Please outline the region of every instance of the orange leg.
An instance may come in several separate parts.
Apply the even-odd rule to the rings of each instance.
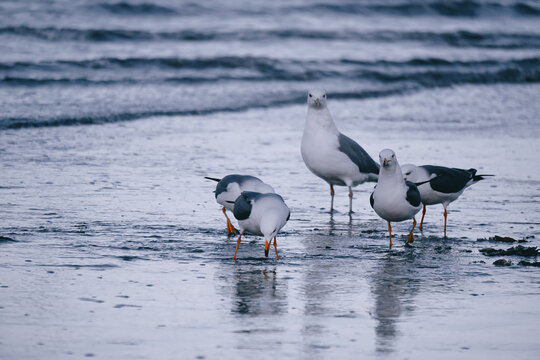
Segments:
[[[413,232],[415,227],[416,227],[417,222],[416,221],[414,217],[413,219],[413,226],[410,233],[408,237],[407,244],[409,244],[413,242],[414,240]]]
[[[422,231],[423,227],[423,222],[426,211],[426,205],[423,205],[423,208],[421,220],[419,227],[419,230]]]
[[[229,235],[233,234],[236,230],[232,224],[228,216],[227,215],[225,207],[224,208],[223,206],[222,211],[225,216],[227,220],[227,227],[228,233]]]
[[[277,261],[278,259],[279,261],[279,257],[277,249],[276,237],[274,237],[274,246],[276,254]]]
[[[388,223],[389,238],[390,240],[389,245],[390,249],[392,246],[392,242],[391,229],[391,225],[389,221]]]
[[[444,236],[446,237],[447,220],[447,211],[445,207],[444,212]]]
[[[239,236],[237,240],[237,243],[235,253],[233,257],[233,260],[236,260],[236,257],[239,245],[240,245],[242,234],[243,236],[243,231],[242,231]]]
[[[331,205],[330,212],[333,212],[334,194],[335,194],[334,189],[332,184],[330,184],[330,189],[331,201]]]

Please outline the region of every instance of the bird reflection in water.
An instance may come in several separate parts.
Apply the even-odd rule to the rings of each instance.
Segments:
[[[372,292],[375,302],[373,316],[377,323],[375,327],[376,339],[376,348],[377,352],[393,352],[393,344],[399,335],[398,325],[400,317],[409,312],[414,311],[413,298],[419,291],[420,281],[409,270],[414,259],[414,255],[407,253],[399,253],[393,252],[387,254],[385,258],[381,259],[381,264],[373,276],[372,281]]]
[[[353,223],[352,214],[348,213],[348,222],[342,224],[342,227],[339,227],[340,224],[335,222],[334,216],[334,212],[330,213],[330,218],[328,222],[328,236],[331,236],[343,234],[341,232],[337,233],[336,234],[336,230],[346,230],[347,232],[348,237],[352,237],[353,231],[352,233]]]
[[[265,315],[280,314],[286,312],[287,308],[287,294],[286,283],[280,283],[277,273],[276,267],[263,268],[250,266],[249,268],[241,268],[236,271],[234,275],[234,299],[232,312],[235,313],[249,315]]]

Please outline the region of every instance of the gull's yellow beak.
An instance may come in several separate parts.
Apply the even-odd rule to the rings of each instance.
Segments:
[[[315,104],[319,105],[320,101],[319,98],[317,98],[314,100]]]
[[[269,242],[265,240],[265,257],[268,257],[269,251],[269,249],[271,242]]]
[[[383,164],[384,167],[388,166],[388,160],[385,158],[384,157]]]

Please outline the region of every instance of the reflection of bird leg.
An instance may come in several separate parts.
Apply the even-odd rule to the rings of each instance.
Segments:
[[[269,242],[265,240],[265,257],[268,257],[269,250],[270,244],[271,246],[271,241]]]
[[[334,212],[333,211],[334,195],[335,194],[334,189],[332,184],[330,184],[330,188],[331,202],[330,213]]]
[[[417,223],[414,217],[413,220],[413,226],[410,233],[408,237],[407,244],[409,244],[413,242],[414,240],[413,232],[415,227]]]
[[[229,235],[233,234],[236,230],[232,224],[226,212],[225,206],[224,208],[223,206],[222,211],[225,216],[227,220],[227,227],[228,233]]]
[[[389,245],[390,249],[392,246],[392,242],[391,229],[391,225],[389,221],[388,223],[389,238],[390,240]]]
[[[353,196],[352,187],[349,186],[349,214],[352,214],[353,213],[352,206],[352,202]]]
[[[423,222],[426,211],[426,206],[424,203],[423,208],[421,220],[419,227],[419,230],[422,231],[423,227]]]
[[[447,211],[445,207],[444,212],[444,236],[446,237],[447,220]]]
[[[235,253],[233,259],[234,260],[236,260],[236,257],[239,245],[240,245],[242,234],[243,236],[243,230],[242,230],[237,240],[237,243]]]
[[[278,259],[279,261],[279,257],[277,249],[276,237],[274,237],[274,246],[276,254],[277,261]]]

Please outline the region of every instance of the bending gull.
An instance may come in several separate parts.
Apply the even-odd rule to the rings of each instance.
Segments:
[[[222,211],[227,220],[227,229],[229,235],[233,234],[236,230],[227,215],[226,210],[233,211],[234,207],[234,202],[240,195],[244,191],[253,191],[263,193],[275,193],[274,189],[269,185],[265,183],[257,177],[246,175],[231,174],[224,177],[225,178],[220,179],[209,177],[204,178],[218,182],[216,187],[215,194],[216,202],[222,206]]]
[[[239,235],[233,260],[235,260],[242,236],[245,231],[258,235],[264,236],[265,240],[265,256],[268,257],[269,248],[273,238],[273,242],[276,254],[276,258],[279,260],[276,237],[278,232],[280,231],[290,218],[290,211],[280,195],[271,193],[263,194],[256,192],[249,192],[245,191],[235,200],[233,213],[238,222],[241,230]]]

